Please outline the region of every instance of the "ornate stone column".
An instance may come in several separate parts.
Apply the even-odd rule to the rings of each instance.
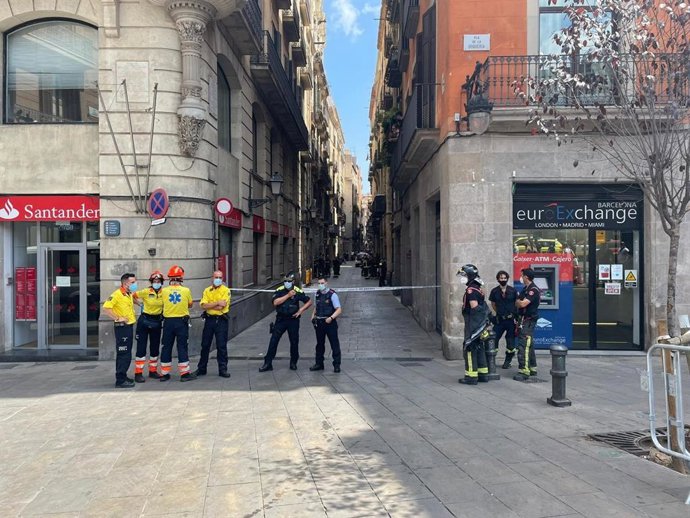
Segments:
[[[188,156],[193,156],[198,148],[206,121],[206,111],[201,99],[202,84],[200,77],[203,38],[208,22],[216,16],[216,9],[210,4],[202,0],[169,0],[166,5],[169,13],[175,22],[181,42],[182,68],[182,85],[181,90],[182,100],[177,111],[179,120],[178,125],[179,144],[181,152]]]

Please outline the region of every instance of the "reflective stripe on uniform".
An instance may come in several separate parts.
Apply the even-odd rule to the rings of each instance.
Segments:
[[[529,362],[529,356],[530,350],[532,343],[532,337],[527,335],[526,340],[524,356],[524,368],[519,370],[519,372],[528,376],[530,375]]]

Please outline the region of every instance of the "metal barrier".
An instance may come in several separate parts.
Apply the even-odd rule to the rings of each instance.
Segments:
[[[647,351],[647,378],[646,383],[649,396],[649,419],[651,439],[658,450],[668,455],[690,462],[690,452],[687,448],[685,434],[682,382],[682,369],[680,361],[682,354],[690,355],[690,346],[659,344],[655,344]],[[656,427],[654,376],[654,372],[652,363],[654,354],[658,349],[661,353],[663,381],[666,398],[666,416],[668,444],[664,447],[659,440]],[[674,443],[678,444],[679,451],[675,451],[669,447]],[[685,503],[690,506],[690,493]]]

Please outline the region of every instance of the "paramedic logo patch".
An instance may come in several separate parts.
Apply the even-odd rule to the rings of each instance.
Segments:
[[[176,293],[171,293],[169,296],[169,302],[174,303],[172,304],[177,304],[181,302],[181,297],[180,293],[174,292]]]

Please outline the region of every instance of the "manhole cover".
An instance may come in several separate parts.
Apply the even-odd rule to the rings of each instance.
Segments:
[[[633,431],[617,432],[598,434],[590,434],[589,437],[594,440],[605,443],[612,446],[637,456],[644,456],[649,454],[649,450],[653,445],[649,430]],[[665,427],[655,429],[661,443],[666,445],[667,439],[667,432]],[[686,445],[688,442],[688,437],[690,434],[690,426],[686,426]]]

